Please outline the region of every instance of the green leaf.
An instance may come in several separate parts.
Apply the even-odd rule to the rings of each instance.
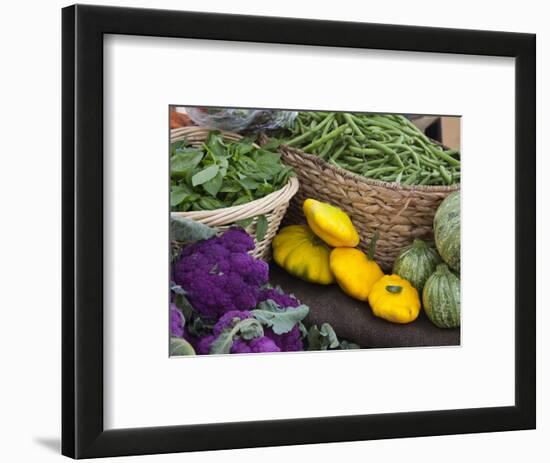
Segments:
[[[266,196],[274,191],[273,185],[269,183],[264,183],[258,187],[255,193],[258,198]]]
[[[221,188],[223,180],[223,176],[221,172],[218,172],[216,176],[203,184],[203,188],[211,195],[215,198]]]
[[[212,165],[200,171],[192,176],[192,185],[195,186],[201,185],[207,182],[215,177],[218,173],[219,169],[219,165]]]
[[[185,320],[190,320],[194,314],[194,309],[184,294],[176,294],[174,298],[174,302],[183,315]]]
[[[240,197],[232,203],[232,206],[235,206],[245,204],[251,201],[253,199],[247,196],[242,196]]]
[[[252,140],[248,139],[244,139],[235,145],[236,147],[236,153],[241,156],[245,155],[251,152],[254,148]]]
[[[262,146],[263,149],[266,150],[270,151],[278,149],[282,142],[282,140],[275,138],[271,138],[267,143]]]
[[[231,328],[226,329],[219,335],[217,339],[212,342],[209,352],[211,354],[230,354],[234,339],[235,341],[239,336],[246,340],[249,340],[254,338],[263,336],[264,332],[261,324],[256,319],[250,318],[242,320],[236,318],[235,325]]]
[[[237,181],[230,179],[225,178],[223,182],[222,186],[219,191],[221,193],[234,193],[242,191],[242,187]]]
[[[190,320],[185,319],[185,325],[190,335],[199,338],[211,334],[215,324],[216,324],[216,320],[210,320],[206,318],[198,316],[197,312],[193,312],[193,314]]]
[[[255,217],[248,217],[250,218],[243,219],[236,222],[234,223],[236,224],[242,228],[245,229],[253,222],[254,218]]]
[[[192,346],[185,339],[181,338],[171,337],[170,340],[170,346],[169,350],[170,356],[183,356],[196,355],[196,354]]]
[[[250,313],[262,324],[272,328],[275,334],[281,334],[288,333],[295,325],[303,320],[309,314],[309,307],[303,304],[295,308],[294,307],[282,308],[272,300],[266,300],[258,304],[257,308]]]
[[[170,156],[174,155],[178,150],[180,150],[184,149],[187,145],[187,140],[184,138],[185,139],[181,140],[171,143],[170,148]]]
[[[201,161],[203,157],[203,153],[195,149],[189,149],[184,151],[177,150],[175,154],[171,158],[171,172],[173,176],[174,174],[183,176],[188,170],[192,169],[198,165]]]
[[[233,343],[233,338],[234,334],[232,330],[225,330],[210,344],[209,354],[216,354],[220,355],[225,354],[229,354]]]
[[[197,206],[199,206],[194,210],[212,210],[221,208],[226,207],[225,203],[215,198],[211,197],[202,197],[198,202]]]
[[[170,201],[171,207],[174,207],[185,201],[189,196],[191,192],[188,187],[184,184],[179,184],[171,187]]]
[[[258,171],[267,177],[271,177],[276,175],[282,170],[283,166],[280,161],[280,155],[278,154],[263,150],[258,150],[254,159],[255,159]]]
[[[217,230],[185,217],[175,216],[170,217],[170,235],[171,239],[178,241],[190,242],[202,240],[210,238],[216,235]]]
[[[310,329],[307,336],[308,344],[308,350],[311,351],[333,349],[337,348],[339,344],[336,334],[330,324],[326,323],[323,323],[320,330],[318,329],[317,325],[313,325]]]
[[[205,144],[204,144],[209,153],[213,155],[214,158],[219,158],[225,156],[226,150],[221,133],[217,131],[210,131],[207,137]]]
[[[263,240],[267,232],[268,228],[268,222],[267,217],[263,214],[257,217],[256,227],[256,231],[255,235],[256,237],[256,241],[259,242]]]
[[[238,180],[238,181],[242,187],[249,190],[253,190],[257,188],[260,184],[255,180],[250,177],[244,177]]]
[[[359,349],[360,349],[360,346],[357,344],[350,342],[346,340],[342,340],[340,343],[340,349],[344,350]]]

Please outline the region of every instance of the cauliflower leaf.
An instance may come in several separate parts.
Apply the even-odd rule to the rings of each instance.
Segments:
[[[264,325],[272,328],[273,332],[280,335],[281,334],[288,333],[295,325],[303,320],[309,314],[309,307],[303,304],[296,307],[281,308],[276,302],[271,299],[268,299],[259,303],[256,309],[251,311],[253,316]]]

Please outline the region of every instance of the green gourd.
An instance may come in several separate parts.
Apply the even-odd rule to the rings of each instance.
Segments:
[[[422,299],[424,309],[429,319],[437,326],[441,328],[455,328],[460,326],[460,280],[449,268],[446,264],[439,264],[434,273],[430,276],[426,282],[423,290]]]
[[[456,191],[447,196],[440,205],[434,217],[434,235],[436,247],[443,260],[455,271],[460,272],[460,192]]]
[[[418,291],[421,295],[425,283],[429,276],[434,273],[437,265],[441,263],[441,259],[435,250],[426,244],[423,240],[415,239],[413,243],[403,248],[398,255],[393,266],[393,273],[409,281]]]

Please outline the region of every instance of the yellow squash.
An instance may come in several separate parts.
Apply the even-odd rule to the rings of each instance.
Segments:
[[[413,321],[418,317],[421,306],[419,295],[417,290],[406,280],[394,274],[382,277],[379,281],[375,283],[368,297],[368,301],[375,316],[379,317],[391,322],[398,323],[409,323]]]
[[[309,282],[327,285],[334,283],[334,278],[330,270],[329,263],[330,248],[327,244],[317,237],[307,225],[291,225],[281,229],[272,242],[273,256],[276,263],[292,275]]]
[[[332,250],[330,257],[330,268],[338,284],[345,293],[361,301],[366,301],[373,285],[384,275],[377,263],[360,250],[355,248],[341,247]]]
[[[359,236],[351,220],[347,214],[339,208],[313,199],[306,199],[303,204],[303,208],[308,224],[315,234],[332,247],[354,247],[358,245],[359,241]]]

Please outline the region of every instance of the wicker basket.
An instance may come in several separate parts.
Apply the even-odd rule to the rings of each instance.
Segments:
[[[285,219],[289,223],[304,223],[305,219],[302,210],[303,201],[309,197],[337,205],[349,214],[361,237],[360,247],[365,251],[375,231],[379,232],[375,258],[385,271],[390,271],[397,255],[402,248],[412,242],[414,238],[421,238],[428,241],[433,241],[433,220],[436,210],[443,199],[452,192],[460,189],[460,185],[442,186],[408,186],[369,179],[335,166],[326,162],[317,156],[283,145],[280,149],[283,161],[294,168],[300,183],[300,190],[292,200]]]
[[[171,216],[182,216],[221,230],[227,229],[235,222],[263,215],[267,217],[268,225],[267,232],[261,241],[255,241],[255,248],[251,253],[254,257],[266,260],[270,259],[270,245],[289,206],[289,202],[298,190],[299,184],[297,177],[291,177],[284,187],[266,196],[242,205],[213,210],[178,212],[172,212]],[[200,146],[207,138],[210,129],[198,127],[185,127],[171,130],[171,143],[185,138],[192,146]],[[222,132],[225,141],[238,141],[244,137],[230,132]],[[256,219],[245,230],[250,234],[255,237]]]

